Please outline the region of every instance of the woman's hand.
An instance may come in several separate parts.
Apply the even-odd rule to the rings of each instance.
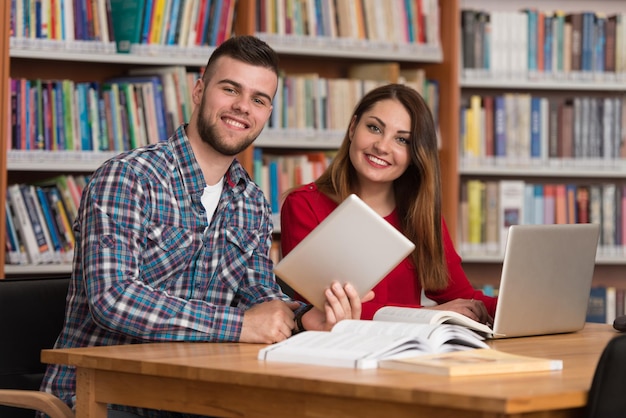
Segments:
[[[491,327],[493,324],[493,319],[489,314],[483,302],[479,300],[471,299],[472,300],[464,299],[455,299],[455,300],[434,306],[424,307],[424,309],[445,310],[457,312],[481,323],[483,323]]]
[[[326,301],[323,313],[320,309],[315,308],[304,314],[302,318],[302,324],[306,330],[323,330],[328,331],[338,322],[344,319],[360,319],[362,303],[373,299],[374,294],[371,290],[361,299],[353,286],[349,283],[342,286],[339,282],[333,282],[330,287],[325,290]]]

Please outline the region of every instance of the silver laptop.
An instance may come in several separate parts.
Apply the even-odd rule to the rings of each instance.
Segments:
[[[357,196],[353,194],[346,199],[289,253],[274,268],[275,274],[294,290],[316,307],[323,310],[325,301],[324,291],[335,280],[341,283],[351,282],[361,297],[367,293],[408,255],[414,248],[414,244],[372,209]]]
[[[493,329],[495,338],[503,338],[562,333],[578,331],[584,327],[594,268],[600,230],[599,224],[561,224],[557,225],[513,225],[509,229],[498,296],[498,302]]]

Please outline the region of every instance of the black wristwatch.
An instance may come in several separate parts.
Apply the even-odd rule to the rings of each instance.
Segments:
[[[292,335],[294,335],[303,331],[305,331],[305,329],[302,322],[302,318],[304,314],[311,310],[314,306],[309,304],[310,305],[307,305],[298,312],[295,316],[295,318],[296,328],[293,330]]]

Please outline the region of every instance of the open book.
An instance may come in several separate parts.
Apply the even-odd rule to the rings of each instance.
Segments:
[[[417,356],[413,357],[383,360],[378,363],[380,368],[394,369],[422,373],[426,373],[449,376],[463,376],[512,373],[563,370],[563,360],[527,356],[508,353],[492,349],[478,349],[468,351],[460,351],[449,353]]]
[[[476,332],[486,338],[490,338],[494,335],[492,329],[488,326],[473,320],[466,316],[453,311],[437,310],[418,308],[412,308],[387,306],[379,309],[372,318],[377,321],[404,322],[438,325],[439,324],[453,324],[463,326]]]
[[[410,357],[434,353],[442,353],[488,347],[481,336],[465,327],[447,324],[439,325],[383,322],[364,320],[343,320],[336,324],[330,332],[320,331],[305,331],[283,341],[263,348],[259,352],[258,356],[260,360],[344,367],[361,369],[378,367],[378,361],[382,359]]]

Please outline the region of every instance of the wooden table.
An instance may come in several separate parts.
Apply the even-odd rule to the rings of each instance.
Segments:
[[[583,331],[569,334],[490,341],[492,347],[503,351],[565,360],[563,371],[502,375],[452,378],[388,370],[359,370],[280,363],[265,363],[255,358],[261,345],[226,343],[168,343],[48,350],[42,352],[42,362],[73,365],[77,367],[77,417],[105,418],[106,402],[225,417],[394,417],[476,417],[485,418],[508,417],[580,417],[587,399],[587,395],[598,359],[607,342],[617,334],[610,325],[588,324]]]

